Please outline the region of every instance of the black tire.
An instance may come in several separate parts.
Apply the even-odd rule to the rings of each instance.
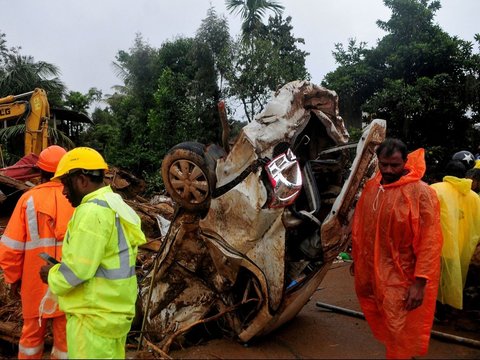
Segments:
[[[214,185],[215,174],[207,163],[205,156],[205,145],[194,142],[185,142],[177,145],[170,150],[162,161],[161,172],[164,184],[167,191],[174,201],[180,206],[191,211],[199,211],[207,209],[209,207]]]

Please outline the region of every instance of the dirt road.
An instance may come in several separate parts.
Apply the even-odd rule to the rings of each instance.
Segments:
[[[170,355],[174,358],[206,358],[213,359],[217,358],[232,359],[302,359],[306,358],[327,359],[355,358],[372,359],[380,359],[385,357],[384,347],[372,335],[366,322],[363,320],[329,311],[316,306],[317,301],[353,310],[361,311],[354,292],[353,280],[348,271],[349,263],[342,262],[333,265],[320,287],[309,302],[295,319],[270,335],[247,346],[228,340],[214,340],[202,345],[178,351],[173,351]],[[428,354],[423,359],[480,359],[480,348],[469,347],[432,338]],[[480,341],[480,332],[465,332],[457,331],[451,326],[440,327],[436,325],[434,330],[471,338]]]
[[[383,346],[372,335],[366,321],[357,318],[332,312],[315,306],[318,301],[344,308],[361,311],[353,289],[353,280],[348,271],[349,263],[342,262],[333,265],[326,277],[310,301],[302,310],[296,318],[268,336],[246,346],[233,341],[225,340],[213,340],[205,344],[178,351],[171,351],[170,356],[174,358],[193,359],[349,359],[382,359],[385,355]],[[480,348],[469,347],[432,338],[429,351],[423,359],[480,359]],[[460,332],[452,326],[441,326],[435,325],[434,330],[466,337],[480,341],[480,332],[476,331]],[[0,357],[5,358],[15,357],[16,352],[15,345],[0,341]],[[128,352],[126,358],[152,358],[151,354]],[[44,358],[48,358],[48,352],[46,352]]]

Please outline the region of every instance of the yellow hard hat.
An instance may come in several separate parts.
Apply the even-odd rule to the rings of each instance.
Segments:
[[[58,165],[54,177],[50,180],[57,180],[73,171],[78,169],[89,170],[108,170],[108,166],[100,153],[93,149],[88,147],[77,147],[67,152],[61,159]]]

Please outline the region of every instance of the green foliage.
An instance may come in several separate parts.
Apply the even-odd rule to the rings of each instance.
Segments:
[[[156,155],[152,149],[147,125],[148,117],[148,112],[154,105],[154,99],[153,95],[156,90],[156,81],[159,69],[158,60],[158,50],[153,48],[144,42],[141,36],[138,34],[130,51],[119,51],[116,58],[117,62],[113,63],[114,69],[124,84],[114,88],[117,90],[114,94],[107,96],[106,101],[109,106],[106,110],[96,111],[93,116],[95,124],[89,132],[92,146],[103,152],[107,161],[113,165],[128,169],[138,175],[143,171],[153,171],[154,163],[158,162]]]
[[[232,45],[231,62],[225,74],[229,86],[228,94],[241,102],[244,113],[248,121],[252,121],[255,115],[262,111],[271,96],[271,92],[276,90],[287,82],[300,79],[308,79],[309,75],[305,67],[305,58],[309,54],[298,49],[297,45],[305,43],[303,39],[292,36],[291,16],[282,20],[283,6],[276,1],[268,0],[226,0],[226,8],[232,13],[241,15],[242,21],[242,37]],[[268,25],[263,24],[262,20],[268,12],[273,12],[275,16],[269,18]]]
[[[472,118],[474,123],[480,122],[480,34],[476,34],[475,39],[477,48],[477,52],[472,55],[469,60],[469,64],[466,68],[470,69],[465,73],[466,79],[466,86],[465,90],[466,94],[466,100],[469,105],[469,110],[470,108]],[[478,138],[477,141],[478,144]]]
[[[209,47],[214,64],[215,69],[217,73],[219,89],[222,93],[223,85],[223,81],[231,63],[232,40],[229,34],[229,26],[225,17],[219,17],[212,6],[207,10],[207,17],[203,19],[201,25],[196,34],[196,41],[204,44]]]
[[[34,90],[36,88],[42,88],[48,93],[50,105],[61,105],[63,95],[65,92],[65,86],[58,76],[60,71],[56,65],[41,61],[35,61],[33,57],[20,54],[21,47],[17,47],[7,48],[6,34],[0,33],[0,97],[20,94]]]
[[[156,106],[150,110],[148,126],[152,133],[153,137],[157,139],[156,148],[162,156],[173,146],[184,139],[188,138],[189,130],[189,117],[192,111],[190,103],[185,100],[188,83],[188,78],[182,73],[174,73],[170,68],[166,68],[159,79],[158,89],[155,93],[155,102]]]
[[[339,97],[339,109],[346,122],[347,126],[361,128],[363,116],[361,107],[372,93],[376,87],[382,80],[381,71],[376,69],[370,62],[370,57],[366,57],[371,53],[366,48],[366,43],[361,42],[357,45],[356,39],[350,39],[346,50],[342,44],[335,44],[335,51],[332,53],[336,61],[340,66],[333,72],[328,73],[322,83],[322,85],[335,90]]]
[[[6,38],[5,40],[6,34],[0,32],[0,55],[3,59],[3,57],[7,52],[8,51],[6,43]]]
[[[226,76],[230,87],[230,95],[239,99],[243,105],[243,109],[248,121],[252,121],[255,115],[262,111],[265,105],[271,97],[271,93],[290,81],[310,78],[305,66],[305,58],[309,54],[297,48],[297,44],[303,44],[304,40],[300,38],[295,38],[292,34],[291,16],[283,20],[280,15],[269,19],[268,25],[257,29],[249,44],[239,40],[234,44],[232,66]]]
[[[205,38],[179,38],[166,42],[157,50],[144,42],[138,34],[130,51],[119,51],[114,67],[125,84],[116,87],[117,92],[107,97],[108,109],[98,110],[93,114],[95,124],[82,139],[86,143],[102,152],[109,163],[129,170],[140,176],[146,176],[154,181],[154,187],[160,186],[161,182],[156,181],[162,158],[168,150],[179,142],[191,140],[207,143],[216,142],[219,137],[219,122],[216,107],[219,97],[217,78],[218,72],[214,64],[213,47],[209,46]],[[83,97],[76,97],[77,103],[82,104]]]
[[[297,38],[292,35],[293,27],[291,23],[292,18],[289,16],[283,20],[281,15],[269,18],[267,26],[260,28],[258,36],[266,41],[269,46],[266,46],[267,50],[270,45],[272,52],[268,54],[263,54],[268,57],[267,65],[267,80],[268,88],[273,91],[277,90],[286,83],[295,80],[308,80],[310,76],[305,67],[305,60],[309,53],[299,49],[297,46],[306,44],[303,38]]]
[[[157,153],[163,155],[173,146],[180,142],[189,140],[205,143],[218,142],[219,136],[219,121],[216,107],[219,97],[213,58],[209,47],[205,44],[192,39],[179,39],[174,42],[164,44],[162,48],[163,60],[167,66],[159,78],[157,90],[154,95],[155,99],[155,105],[149,113],[148,126],[153,137],[157,140],[154,146]]]
[[[0,129],[0,142],[2,150],[6,155],[3,160],[5,164],[12,165],[24,155],[23,150],[23,145],[25,130],[25,124],[17,124]],[[65,148],[69,149],[75,146],[71,139],[62,132],[49,126],[48,131],[48,135],[52,143],[57,144]],[[14,146],[19,143],[23,152],[18,152],[18,147]]]
[[[362,128],[361,128],[352,127],[348,129],[349,135],[349,141],[352,142],[358,142],[360,139],[362,135]]]
[[[162,192],[164,189],[164,185],[160,170],[156,172],[149,173],[147,172],[143,172],[143,174],[142,174],[146,184],[145,194],[148,196],[153,195],[153,194]]]
[[[115,151],[117,147],[116,141],[119,137],[119,126],[115,123],[115,119],[110,109],[101,109],[97,108],[92,114],[92,119],[95,125],[90,127],[84,132],[81,135],[79,143],[84,146],[88,146],[98,150],[108,159],[111,159],[115,157]]]
[[[91,104],[96,101],[101,101],[102,97],[102,92],[95,88],[90,88],[87,94],[83,94],[77,91],[71,91],[67,94],[64,103],[65,107],[66,106],[70,109],[76,111],[80,113],[87,114],[87,111]]]
[[[284,9],[284,7],[274,0],[226,0],[226,9],[233,13],[239,14],[243,20],[242,25],[242,38],[244,42],[249,43],[255,36],[254,32],[263,26],[262,19],[266,14],[268,12],[273,12],[277,15],[281,15]]]
[[[47,92],[49,105],[59,107],[63,105],[63,98],[66,89],[64,84],[59,78],[59,70],[57,66],[43,61],[37,61],[31,56],[22,55],[20,51],[21,47],[7,47],[6,35],[0,32],[0,97],[11,95],[17,95],[33,91],[36,88],[42,88]],[[9,126],[0,130],[0,137],[4,153],[9,155],[5,157],[9,165],[18,160],[24,155],[24,142],[25,126],[24,121],[26,114],[18,119],[10,121]],[[72,147],[73,143],[64,133],[57,129],[49,127],[49,137],[53,143],[66,147]]]
[[[340,66],[326,76],[323,85],[336,90],[341,100],[340,105],[341,114],[346,120],[356,124],[360,122],[363,112],[367,112],[371,118],[377,117],[387,119],[387,135],[401,138],[406,141],[410,148],[424,147],[431,150],[433,161],[440,162],[447,158],[444,154],[466,148],[473,149],[473,140],[479,136],[472,129],[473,122],[478,120],[478,83],[479,75],[478,54],[474,54],[471,43],[450,36],[433,22],[435,13],[440,7],[440,1],[424,0],[384,0],[385,5],[393,11],[389,21],[377,21],[378,26],[388,33],[374,47],[367,49],[364,43],[356,44],[355,40],[351,40],[346,51],[342,45],[337,44],[334,56]],[[447,145],[448,149],[444,153],[437,148]]]
[[[228,32],[228,24],[224,17],[219,17],[211,7],[193,39],[181,37],[163,43],[158,49],[146,43],[139,34],[135,39],[132,47],[127,51],[119,51],[112,67],[123,83],[114,87],[115,93],[106,97],[108,108],[93,112],[94,126],[87,129],[81,143],[95,148],[103,153],[110,164],[126,168],[153,181],[151,192],[161,186],[159,171],[162,158],[171,147],[182,141],[197,141],[203,143],[220,143],[221,130],[217,106],[219,99],[238,98],[246,107],[251,105],[249,116],[257,113],[267,101],[271,91],[291,80],[309,78],[305,66],[305,58],[308,54],[298,49],[297,44],[303,44],[303,39],[292,37],[291,17],[284,20],[279,16],[270,19],[268,26],[256,21],[252,35],[253,42],[233,42]],[[84,110],[89,98],[78,93],[69,93],[68,106]],[[261,19],[267,10],[275,12],[281,8],[274,2],[258,2],[257,19]],[[230,119],[232,138],[245,123]],[[227,113],[232,114],[231,109],[227,106]]]

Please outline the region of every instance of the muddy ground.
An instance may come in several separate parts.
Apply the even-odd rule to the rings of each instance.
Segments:
[[[310,301],[295,319],[270,335],[247,346],[228,340],[213,340],[208,343],[179,351],[173,351],[169,354],[174,358],[196,359],[200,358],[217,359],[301,359],[305,358],[328,359],[354,358],[371,359],[380,359],[385,357],[384,347],[373,337],[366,322],[357,318],[332,312],[315,306],[317,301],[353,310],[361,311],[354,292],[353,280],[348,271],[350,264],[346,262],[335,263]],[[432,338],[428,355],[419,358],[430,359],[480,359],[480,349]],[[435,325],[434,330],[466,337],[480,341],[480,331],[461,331],[456,328],[454,322],[443,326]]]
[[[169,355],[173,358],[196,359],[304,359],[312,358],[319,359],[382,359],[385,355],[383,346],[373,337],[365,320],[332,312],[316,306],[317,301],[356,311],[360,311],[359,305],[354,292],[353,279],[349,274],[349,262],[340,262],[334,264],[309,303],[305,306],[297,317],[273,333],[246,346],[231,340],[223,339],[212,340],[203,344],[181,350],[171,351]],[[480,359],[480,348],[458,344],[432,337],[428,354],[422,359]],[[463,331],[458,329],[461,320],[465,329],[465,319],[457,318],[458,324],[454,321],[441,326],[436,323],[434,330],[480,341],[480,331],[478,331],[478,321],[473,324],[477,328],[471,327],[471,331]],[[0,358],[14,358],[16,353],[16,346],[9,343],[0,341]],[[127,358],[161,358],[152,351],[139,353],[130,348],[127,354]],[[47,352],[43,358],[49,358]]]

